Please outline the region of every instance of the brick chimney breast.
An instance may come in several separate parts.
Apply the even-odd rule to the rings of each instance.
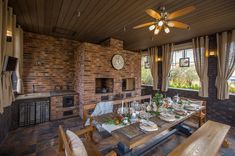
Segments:
[[[101,43],[102,46],[111,47],[117,49],[123,50],[123,41],[117,39],[111,38],[108,39],[102,42]]]

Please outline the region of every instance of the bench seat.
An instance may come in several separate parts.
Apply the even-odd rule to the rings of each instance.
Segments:
[[[171,152],[170,152],[168,156],[216,156],[218,153],[220,148],[224,141],[225,137],[228,132],[231,126],[220,123],[208,120],[202,127],[201,127],[189,137],[185,140]]]

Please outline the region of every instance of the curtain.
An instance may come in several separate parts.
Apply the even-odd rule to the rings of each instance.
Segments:
[[[164,93],[165,92],[168,90],[169,80],[169,74],[171,67],[172,60],[173,54],[173,44],[167,44],[162,46],[162,85],[161,89]]]
[[[217,52],[218,56],[217,73],[216,83],[217,91],[217,98],[221,100],[227,99],[229,98],[228,87],[228,83],[227,81],[231,76],[235,69],[235,30],[232,30],[232,32],[226,32],[220,33],[222,34],[217,33]]]
[[[3,107],[7,107],[7,106],[11,105],[11,104],[14,99],[14,94],[12,88],[12,82],[11,78],[12,72],[5,72],[4,71],[2,80],[3,84]],[[13,14],[13,10],[12,8],[8,8],[7,15],[7,31],[11,32],[11,35],[14,36],[15,25],[16,21],[15,20],[15,16]],[[12,41],[10,42],[6,42],[5,55],[12,56],[14,56],[14,39],[12,36]]]
[[[150,48],[149,47],[148,52],[150,55],[150,63],[151,73],[153,80],[153,90],[157,90],[158,84],[158,61],[157,63],[158,57],[158,48],[156,47],[152,47],[154,48]]]
[[[197,73],[200,79],[201,87],[199,91],[199,96],[204,97],[208,97],[208,55],[209,41],[208,36],[204,37],[200,37],[192,39],[193,46],[193,50],[195,66]]]
[[[2,71],[3,67],[3,63],[6,50],[6,38],[7,22],[7,13],[8,13],[7,9],[7,5],[8,1],[6,0],[5,1],[1,0],[0,1],[0,70]],[[4,105],[4,97],[3,92],[5,92],[3,84],[3,73],[1,72],[0,75],[0,113],[4,112],[3,111]]]
[[[15,29],[14,44],[14,56],[19,59],[18,60],[16,69],[17,83],[17,88],[16,86],[17,93],[22,94],[23,94],[23,83],[22,79],[23,71],[23,31],[19,25],[18,28]]]

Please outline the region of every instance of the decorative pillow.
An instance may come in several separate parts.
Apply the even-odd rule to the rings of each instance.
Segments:
[[[66,136],[67,134],[69,144],[73,154],[73,156],[86,156],[88,155],[84,145],[80,138],[73,132],[69,130],[66,130]],[[66,150],[65,152],[66,156],[68,156]]]

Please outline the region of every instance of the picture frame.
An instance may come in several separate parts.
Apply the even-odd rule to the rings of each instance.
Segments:
[[[182,67],[189,67],[190,65],[190,58],[188,57],[184,58],[180,58],[179,62],[179,66]]]
[[[150,63],[148,62],[144,62],[144,68],[146,69],[150,69]]]

